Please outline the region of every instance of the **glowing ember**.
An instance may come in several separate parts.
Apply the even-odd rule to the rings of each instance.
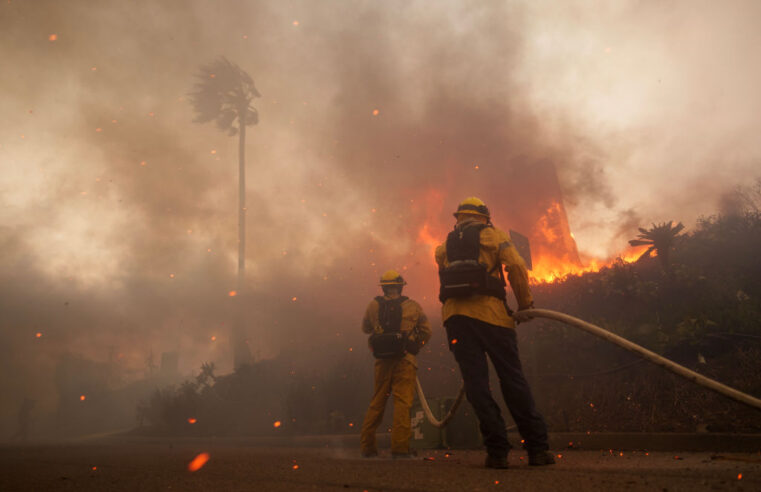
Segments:
[[[58,38],[57,34],[51,34],[48,36],[48,40],[52,42],[57,40]]]
[[[217,337],[215,336],[211,336],[211,341],[216,341]]]
[[[40,338],[42,337],[42,333],[41,332],[37,332],[35,335],[36,338]]]
[[[188,418],[187,421],[189,424],[195,424],[197,421],[197,419],[193,418]]]
[[[208,462],[209,458],[209,454],[204,452],[197,455],[188,465],[188,469],[191,473],[199,470]]]
[[[228,296],[233,297],[235,297],[237,295],[237,291],[233,290],[228,293]]]
[[[168,276],[173,279],[174,277],[175,279],[175,273],[174,275],[173,273]]]
[[[297,470],[299,469],[299,465],[298,464],[294,464],[292,467],[293,470]]]
[[[495,480],[494,483],[496,485],[497,485],[501,482],[499,480]]]
[[[742,473],[739,473],[737,477],[738,480],[741,480],[743,476]]]
[[[458,339],[454,338],[456,339],[452,339],[451,344],[453,345],[457,343],[458,343]]]
[[[378,109],[374,109],[372,112],[373,117],[374,116],[377,116],[379,114],[379,110]]]
[[[293,302],[297,301],[297,297],[293,296],[295,297],[292,297],[291,301]]]
[[[97,470],[97,466],[93,466],[91,469],[93,470],[91,471],[95,471]]]
[[[278,428],[283,424],[280,423],[282,422],[278,420],[273,423],[273,427]]]
[[[353,350],[353,348],[351,347],[348,349],[351,353]]]
[[[558,459],[562,459],[563,455],[562,454],[558,454],[557,457]]]
[[[350,426],[348,427],[353,427],[354,425],[353,421],[352,423],[351,421],[348,425]]]
[[[81,395],[80,397],[80,401],[84,401],[86,400],[86,396],[85,395]]]

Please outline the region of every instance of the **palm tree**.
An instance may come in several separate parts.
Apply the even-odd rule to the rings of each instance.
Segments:
[[[237,287],[238,296],[242,295],[245,273],[245,219],[246,215],[245,194],[245,146],[246,126],[258,124],[258,111],[252,105],[253,98],[261,97],[251,77],[241,68],[224,57],[220,57],[208,64],[201,66],[193,92],[188,95],[196,115],[194,122],[205,123],[214,121],[219,129],[225,131],[231,136],[238,135],[239,139],[239,206],[238,210],[239,226],[239,249]],[[238,318],[233,336],[235,367],[249,363],[251,358],[250,352],[243,339],[243,331],[244,322],[242,309],[239,309]]]
[[[653,251],[655,251],[664,269],[668,268],[670,251],[674,244],[680,232],[684,229],[684,225],[680,221],[675,227],[672,220],[657,225],[653,223],[650,229],[639,228],[640,233],[637,238],[629,241],[630,246],[637,246],[648,245],[650,246],[640,257],[637,261],[650,256]]]

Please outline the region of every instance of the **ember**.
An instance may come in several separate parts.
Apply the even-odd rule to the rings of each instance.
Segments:
[[[42,333],[41,332],[37,332],[35,335],[36,338],[40,338],[42,337]]]
[[[281,426],[281,421],[278,420],[273,423],[273,427],[278,428]]]
[[[57,34],[51,34],[48,36],[48,40],[52,42],[57,40]]]
[[[197,421],[197,419],[193,418],[188,418],[187,421],[189,424],[195,424]]]
[[[80,401],[84,401],[86,400],[86,396],[85,395],[81,395],[80,397]]]
[[[204,452],[197,455],[188,465],[188,471],[193,472],[197,471],[200,469],[208,462],[209,458],[209,454]]]

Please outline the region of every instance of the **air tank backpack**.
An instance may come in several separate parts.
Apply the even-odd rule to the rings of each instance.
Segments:
[[[403,296],[395,299],[389,299],[379,296],[375,298],[379,305],[378,319],[383,333],[374,333],[370,338],[370,344],[375,358],[382,359],[401,359],[407,352],[407,337],[401,332],[402,310],[402,303],[409,298]]]
[[[451,298],[458,298],[469,297],[476,294],[493,296],[505,301],[506,297],[505,287],[506,283],[502,272],[501,263],[497,262],[492,270],[487,270],[487,266],[479,262],[480,244],[480,234],[483,229],[492,226],[485,224],[474,224],[461,228],[456,228],[447,236],[446,247],[448,266],[439,270],[440,284],[440,291],[439,298],[442,303]],[[490,275],[496,270],[500,273],[499,278]]]

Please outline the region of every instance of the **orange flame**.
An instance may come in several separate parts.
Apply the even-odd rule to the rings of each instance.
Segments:
[[[608,259],[590,259],[585,266],[581,261],[573,235],[570,229],[564,207],[561,202],[552,202],[534,226],[531,236],[531,249],[533,269],[530,273],[530,280],[534,283],[554,282],[572,275],[579,275],[590,272],[596,272],[603,268],[614,264],[619,258],[626,263],[634,261],[645,251],[646,247],[627,248],[622,252]]]
[[[273,427],[278,428],[283,424],[280,423],[282,422],[278,420],[273,423]]]
[[[86,400],[86,396],[85,395],[81,395],[80,397],[80,401],[84,401]]]
[[[197,419],[193,418],[188,418],[187,421],[189,424],[195,424],[197,421]]]
[[[188,471],[193,472],[200,470],[208,461],[210,457],[209,453],[204,452],[197,455],[188,465]]]

